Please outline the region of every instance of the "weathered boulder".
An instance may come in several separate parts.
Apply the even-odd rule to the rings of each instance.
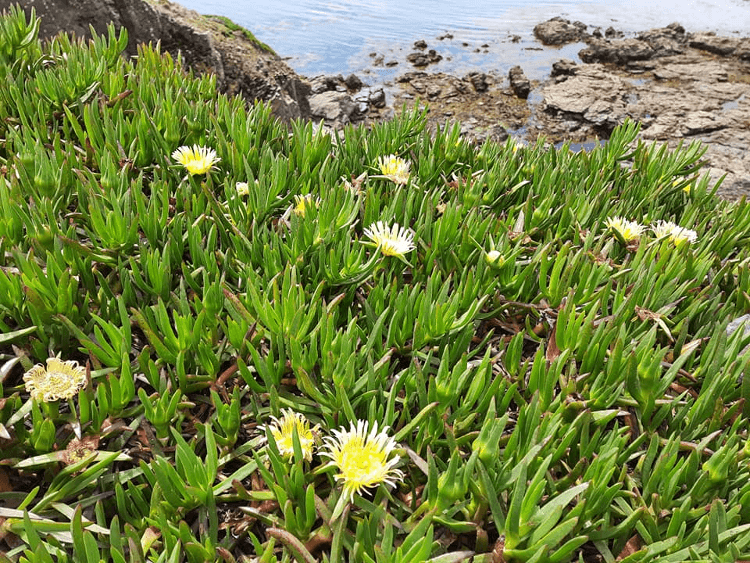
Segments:
[[[348,94],[335,91],[328,91],[323,93],[315,94],[309,98],[310,110],[313,117],[323,119],[334,125],[341,125],[355,121],[358,116],[359,108],[356,102],[352,100]]]
[[[113,23],[116,28],[124,27],[128,29],[129,41],[126,53],[134,56],[138,44],[161,42],[161,49],[175,55],[179,52],[188,66],[198,72],[214,72],[219,88],[226,93],[242,95],[249,100],[262,100],[268,102],[279,117],[286,119],[310,116],[308,101],[309,86],[269,48],[253,37],[251,33],[223,18],[202,16],[196,12],[165,0],[23,0],[22,7],[29,13],[33,7],[41,21],[40,36],[44,38],[53,36],[62,31],[85,37],[90,36],[89,25],[99,34],[106,33],[108,24]],[[0,9],[7,9],[16,1],[0,0]]]
[[[407,61],[414,65],[416,67],[424,67],[442,60],[443,56],[439,54],[433,49],[431,49],[426,53],[416,51],[406,56]]]
[[[553,63],[550,75],[552,77],[566,76],[570,76],[574,75],[577,69],[577,64],[573,61],[569,59],[561,59]]]
[[[509,70],[509,79],[511,88],[517,97],[524,99],[528,98],[531,90],[531,84],[521,67],[517,65],[513,67]]]
[[[587,26],[580,22],[571,22],[560,17],[555,17],[535,26],[533,31],[535,36],[545,45],[560,45],[583,40],[586,35]]]
[[[654,54],[654,49],[645,41],[637,39],[625,39],[612,41],[593,38],[588,41],[588,47],[587,47],[578,52],[581,60],[587,63],[593,63],[598,62],[618,64],[626,64],[633,61],[650,59]]]
[[[481,93],[486,92],[489,87],[488,80],[488,75],[484,73],[478,72],[471,72],[464,77],[464,79],[470,82],[474,88],[476,92]]]

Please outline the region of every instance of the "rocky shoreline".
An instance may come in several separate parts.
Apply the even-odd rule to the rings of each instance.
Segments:
[[[442,58],[441,42],[449,36],[417,41],[404,61],[387,61],[373,52],[372,65],[405,65],[411,68],[389,83],[367,86],[359,76],[321,76],[308,79],[298,76],[280,57],[245,30],[223,18],[200,15],[168,0],[79,0],[73,8],[67,0],[25,0],[24,9],[34,8],[42,20],[41,35],[49,37],[62,30],[87,35],[89,25],[102,34],[110,21],[129,29],[129,54],[135,54],[137,43],[161,41],[162,49],[180,54],[191,68],[199,72],[213,72],[222,91],[268,102],[282,119],[310,118],[334,127],[353,122],[370,123],[391,117],[399,108],[427,104],[429,126],[436,127],[458,120],[465,135],[478,142],[491,138],[501,141],[511,135],[522,142],[534,142],[540,135],[552,144],[567,141],[586,147],[606,139],[614,127],[629,117],[641,122],[643,140],[669,143],[671,147],[694,140],[706,143],[705,163],[714,180],[726,175],[718,194],[732,200],[750,194],[750,38],[728,38],[706,33],[689,33],[677,24],[626,37],[614,29],[591,29],[584,23],[555,18],[535,26],[534,33],[542,48],[551,49],[570,43],[586,44],[578,53],[579,61],[561,59],[553,64],[548,77],[540,81],[529,80],[519,65],[506,74],[474,72],[459,77],[430,71],[430,66]],[[0,9],[8,9],[10,0],[0,0]]]

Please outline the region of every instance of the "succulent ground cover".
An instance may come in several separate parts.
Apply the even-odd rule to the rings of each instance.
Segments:
[[[616,130],[607,144],[585,153],[512,143],[471,146],[451,127],[429,135],[424,112],[409,112],[390,122],[329,135],[299,121],[288,128],[271,117],[270,108],[217,94],[212,76],[191,76],[173,59],[145,45],[131,61],[121,58],[125,32],[83,43],[62,35],[42,45],[35,38],[35,21],[14,10],[0,18],[0,535],[4,561],[167,562],[239,561],[488,562],[733,561],[750,558],[750,420],[749,336],[735,321],[750,311],[750,207],[721,201],[700,169],[701,146],[689,145],[672,152],[655,145],[633,144],[638,128],[631,122]]]

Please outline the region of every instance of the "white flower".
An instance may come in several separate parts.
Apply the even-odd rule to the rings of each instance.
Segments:
[[[646,227],[636,222],[627,220],[620,217],[614,217],[612,218],[608,218],[605,222],[606,227],[616,232],[627,242],[637,241],[646,228]]]
[[[75,396],[86,383],[86,371],[75,361],[63,361],[58,358],[48,358],[46,362],[46,368],[40,364],[36,365],[24,374],[23,379],[25,383],[26,391],[30,393],[33,399],[48,402],[60,399],[69,399]]]
[[[190,175],[203,174],[208,173],[221,159],[217,158],[215,150],[193,144],[193,147],[181,146],[172,153],[172,158],[184,167]]]
[[[672,222],[664,221],[659,220],[656,224],[652,226],[652,228],[657,238],[669,237],[670,242],[676,246],[679,246],[683,244],[691,244],[697,242],[697,233],[695,231],[681,227]]]
[[[314,435],[305,416],[290,409],[282,409],[282,419],[272,417],[273,423],[269,428],[280,452],[283,456],[290,457],[294,456],[293,436],[296,431],[298,437],[302,453],[305,460],[310,461],[312,460],[314,441]]]
[[[407,253],[416,248],[413,242],[413,233],[409,228],[399,226],[396,222],[391,228],[381,221],[379,221],[364,230],[364,235],[371,239],[377,246],[383,255],[403,257]]]
[[[382,175],[397,184],[404,185],[408,183],[410,172],[410,164],[402,158],[394,155],[389,155],[378,159],[378,165],[381,171]]]

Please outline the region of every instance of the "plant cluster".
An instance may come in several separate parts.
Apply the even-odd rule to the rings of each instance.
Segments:
[[[0,276],[0,535],[6,562],[356,561],[361,562],[669,562],[750,560],[749,332],[736,322],[750,311],[750,205],[722,202],[700,169],[701,147],[693,143],[673,151],[636,141],[638,126],[628,122],[591,153],[491,141],[477,148],[463,139],[457,126],[428,134],[423,110],[378,125],[330,134],[301,121],[288,128],[271,116],[269,107],[218,94],[213,76],[193,76],[157,46],[141,46],[136,58],[124,59],[125,31],[83,41],[60,35],[45,44],[37,40],[38,21],[17,7],[0,17]]]

